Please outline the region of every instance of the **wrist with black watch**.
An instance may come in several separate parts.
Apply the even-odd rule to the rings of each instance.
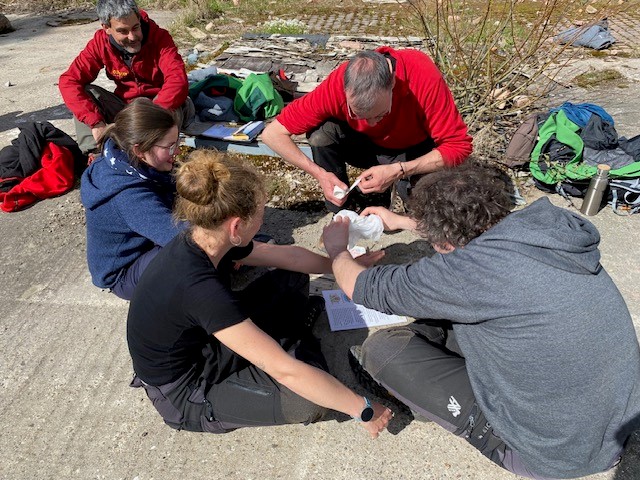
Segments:
[[[374,415],[374,411],[370,401],[367,397],[363,397],[364,401],[365,401],[365,405],[359,416],[360,417],[351,417],[355,420],[361,422],[368,422],[372,419]]]

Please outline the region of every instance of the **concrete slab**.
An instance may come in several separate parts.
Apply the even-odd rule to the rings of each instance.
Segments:
[[[359,479],[487,479],[504,480],[517,478],[490,463],[471,447],[432,424],[416,422],[400,416],[380,439],[372,442],[356,424],[334,414],[316,425],[245,429],[223,436],[175,432],[163,424],[142,392],[128,387],[132,372],[125,336],[127,303],[92,286],[85,262],[85,238],[83,213],[77,189],[61,197],[44,201],[23,212],[0,215],[0,286],[0,423],[4,427],[0,440],[0,478],[12,480],[35,479],[279,479],[348,480]],[[4,67],[0,72],[0,145],[6,145],[18,132],[13,130],[18,121],[49,119],[71,134],[70,116],[64,112],[52,72],[46,78],[19,76],[15,91],[1,87],[15,72]],[[637,287],[640,262],[638,253],[640,217],[620,218],[605,210],[592,219],[602,232],[603,263],[620,288],[631,309],[636,328],[640,332],[640,292]],[[15,37],[0,37],[0,59],[4,66],[10,50],[20,51],[31,72],[62,71],[86,42],[97,25],[60,28],[43,33],[37,23]],[[268,209],[264,229],[280,242],[295,242],[315,249],[327,215]],[[345,384],[358,388],[345,360],[348,347],[363,340],[367,331],[330,333],[325,319],[315,329],[322,339],[330,366]],[[640,439],[637,434],[617,470],[589,477],[593,480],[630,480],[640,478]],[[376,245],[389,248],[389,260],[403,261],[426,247],[419,239],[407,233],[386,236]],[[630,97],[612,98],[601,93],[600,104],[607,108],[616,102],[614,115],[629,132],[640,130],[640,115],[624,115],[635,103]],[[39,51],[37,58],[26,58],[31,51]],[[551,197],[555,203],[562,204],[560,197]]]

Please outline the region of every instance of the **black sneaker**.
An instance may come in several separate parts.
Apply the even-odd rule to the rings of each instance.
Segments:
[[[408,407],[396,398],[383,386],[374,379],[365,369],[362,364],[362,347],[359,345],[351,346],[348,352],[348,356],[349,364],[359,384],[367,390],[381,399],[388,400],[398,407],[403,412],[409,414],[411,413]]]
[[[311,331],[320,315],[325,311],[325,302],[323,297],[315,295],[310,295],[307,303],[306,312],[303,318],[303,326],[307,331]]]

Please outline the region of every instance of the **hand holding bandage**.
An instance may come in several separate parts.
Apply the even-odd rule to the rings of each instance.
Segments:
[[[345,217],[350,220],[349,227],[349,231],[348,248],[350,249],[354,247],[358,241],[362,239],[371,240],[378,240],[382,234],[384,226],[381,218],[377,215],[373,214],[366,216],[360,216],[355,212],[348,210],[342,210],[336,214],[334,218],[341,217]]]

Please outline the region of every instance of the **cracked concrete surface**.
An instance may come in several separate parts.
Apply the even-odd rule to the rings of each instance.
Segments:
[[[0,380],[0,479],[281,479],[508,479],[517,478],[484,459],[475,449],[431,423],[411,422],[400,416],[381,438],[372,442],[358,425],[334,414],[316,425],[245,429],[221,436],[174,431],[163,424],[142,391],[127,387],[132,373],[125,335],[127,303],[92,286],[85,262],[84,217],[77,188],[64,196],[43,201],[22,212],[0,215],[0,286]],[[14,17],[10,17],[18,31],[0,39],[0,147],[8,144],[17,134],[16,125],[23,121],[48,120],[69,133],[73,133],[71,118],[57,91],[57,78],[97,28],[97,24],[53,28],[45,26],[46,18]],[[640,332],[639,247],[640,215],[621,219],[606,209],[592,219],[602,233],[602,263],[620,287]],[[593,101],[605,107],[615,117],[620,133],[630,136],[640,132],[640,116],[637,112],[638,84],[633,82],[629,88],[612,94],[574,90],[558,93],[556,100]],[[292,241],[316,249],[321,228],[329,216],[268,209],[264,229],[282,243]],[[362,341],[367,331],[331,333],[323,320],[315,330],[321,336],[329,363],[341,380],[357,389],[346,360],[348,346]],[[616,470],[590,477],[594,480],[630,480],[640,478],[640,435],[636,434],[620,466]],[[401,259],[424,247],[424,243],[409,234],[385,235],[378,245],[389,247],[389,258]],[[152,12],[151,16],[165,26],[172,17],[171,12]],[[563,205],[563,200],[553,195],[552,202]],[[2,87],[9,79],[15,87]]]

